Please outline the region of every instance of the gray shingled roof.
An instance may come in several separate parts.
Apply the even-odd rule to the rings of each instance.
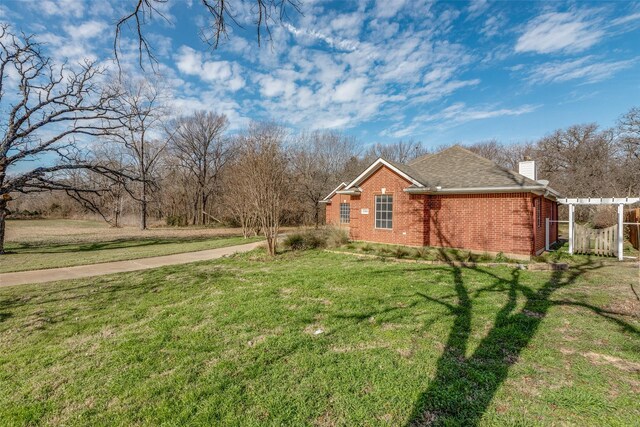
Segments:
[[[385,159],[383,159],[390,164],[395,167],[402,172],[424,185],[426,181],[419,171],[409,165],[404,164],[395,162]]]
[[[440,185],[443,189],[452,188],[486,188],[536,186],[542,186],[541,184],[520,174],[501,167],[492,161],[482,157],[460,146],[457,145],[434,154],[429,154],[416,159],[408,163],[408,170],[413,170],[415,173],[405,172],[426,186],[432,188]]]

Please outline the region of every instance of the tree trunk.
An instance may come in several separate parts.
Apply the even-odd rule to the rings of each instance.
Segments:
[[[146,188],[147,182],[145,177],[142,184],[142,191],[140,209],[141,209],[140,216],[140,230],[147,230],[147,201],[146,194],[147,190]]]
[[[207,198],[206,192],[202,188],[201,203],[201,209],[202,225],[206,225],[208,221],[208,219],[205,213],[206,210]]]
[[[145,147],[144,130],[142,136],[140,147],[140,173],[142,180],[141,209],[140,216],[141,214],[140,229],[143,230],[147,230],[147,185],[148,171],[147,167],[145,163]]]
[[[7,207],[8,200],[0,199],[0,254],[4,254],[5,231],[6,217],[11,213]]]
[[[115,228],[119,228],[120,224],[120,213],[121,197],[116,197],[115,199],[114,220],[114,226]]]
[[[276,256],[278,234],[276,228],[269,226],[264,227],[264,233],[266,240],[268,252],[270,256]]]

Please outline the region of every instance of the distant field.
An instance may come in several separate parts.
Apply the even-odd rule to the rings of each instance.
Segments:
[[[71,266],[142,258],[211,249],[256,241],[261,238],[243,239],[238,228],[155,228],[143,231],[133,227],[112,228],[101,222],[84,220],[14,220],[7,223],[7,241],[5,247],[9,253],[0,257],[0,273]]]
[[[201,238],[225,236],[240,236],[242,231],[238,228],[168,227],[151,228],[147,230],[141,230],[135,227],[112,228],[103,222],[88,220],[47,219],[43,220],[7,220],[7,243],[57,243],[75,243],[143,238],[170,238],[174,237],[185,238]]]

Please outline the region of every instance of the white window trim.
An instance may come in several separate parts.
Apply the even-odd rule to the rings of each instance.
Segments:
[[[340,203],[339,222],[341,224],[350,224],[350,216],[351,208],[350,203],[342,202]],[[343,221],[342,208],[343,204],[344,205],[348,206],[348,221],[346,222]]]
[[[394,212],[394,200],[393,193],[389,194],[375,194],[374,197],[374,229],[381,230],[393,230],[394,218],[395,217]],[[377,203],[376,198],[382,196],[388,196],[392,198],[391,204],[392,208],[391,209],[392,216],[391,223],[392,224],[391,228],[387,228],[377,227]]]

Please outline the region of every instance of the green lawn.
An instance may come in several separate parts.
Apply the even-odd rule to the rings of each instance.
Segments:
[[[228,237],[202,238],[172,238],[124,239],[91,243],[71,244],[21,245],[9,244],[7,249],[10,253],[0,257],[0,273],[6,272],[63,267],[144,258],[210,249],[236,245],[259,241],[260,238],[245,239],[237,236]]]
[[[217,248],[259,241],[261,238],[243,239],[237,229],[186,228],[155,228],[143,231],[133,227],[119,228],[110,228],[105,223],[83,220],[15,220],[7,222],[8,237],[5,247],[7,254],[0,256],[0,273],[81,265],[144,258]]]
[[[389,262],[316,251],[282,254],[273,261],[256,251],[226,259],[76,281],[0,289],[0,425],[429,425],[638,425],[640,381],[640,306],[631,286],[638,292],[638,269],[627,266],[586,263],[567,272],[534,272],[503,267],[471,269]]]

